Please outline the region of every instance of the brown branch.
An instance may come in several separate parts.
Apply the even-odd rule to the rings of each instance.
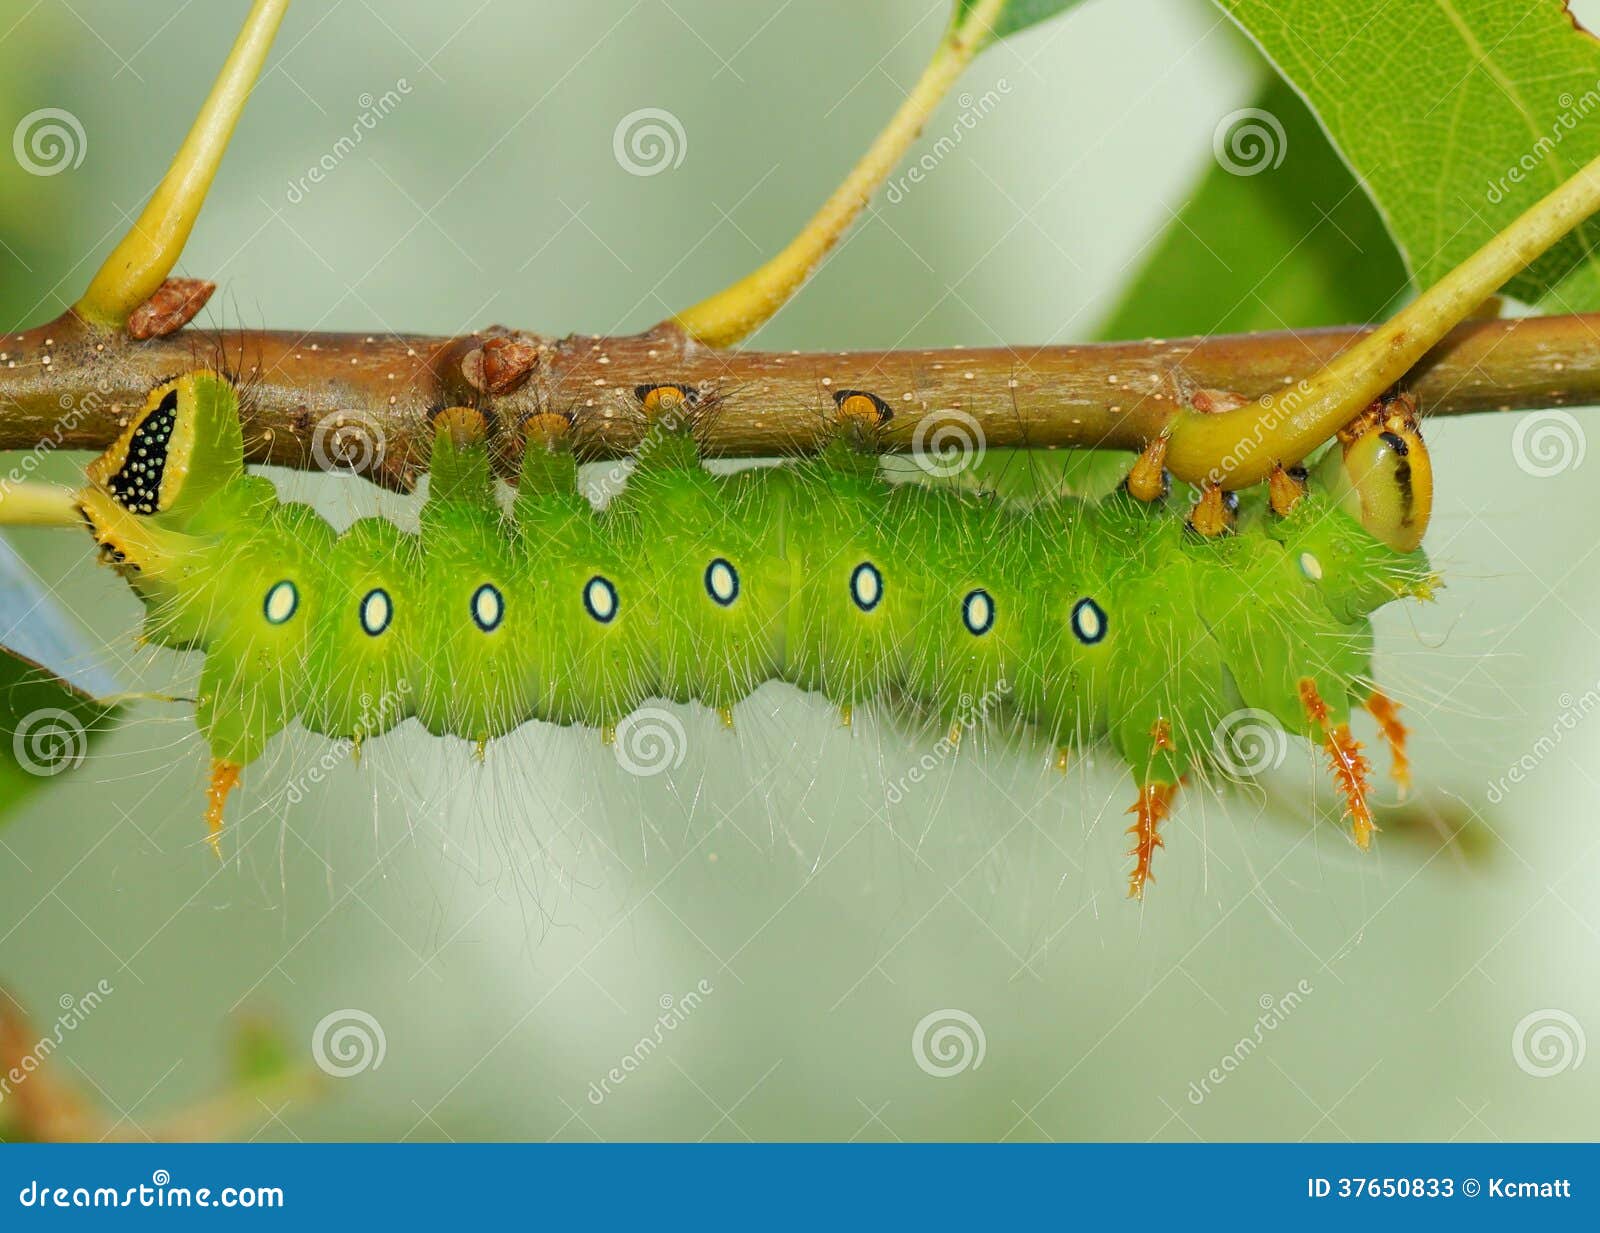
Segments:
[[[1168,424],[1182,388],[1226,389],[1256,398],[1309,377],[1368,330],[1357,328],[1051,347],[794,353],[713,351],[669,328],[631,337],[549,337],[498,329],[458,338],[247,331],[220,335],[192,329],[145,341],[89,328],[69,314],[51,325],[0,339],[0,450],[104,449],[127,414],[159,382],[194,367],[223,366],[248,387],[246,434],[253,460],[306,469],[337,460],[340,429],[381,441],[382,450],[352,448],[360,470],[387,487],[407,489],[426,466],[430,416],[443,405],[476,405],[489,417],[507,474],[515,466],[522,420],[542,409],[571,413],[581,452],[592,459],[622,455],[635,445],[642,427],[635,388],[675,382],[699,390],[707,452],[725,457],[804,453],[820,441],[838,390],[864,390],[881,397],[894,411],[885,446],[904,450],[954,412],[972,417],[988,447],[1139,448]],[[1407,383],[1430,416],[1600,403],[1600,314],[1467,322],[1413,368]]]

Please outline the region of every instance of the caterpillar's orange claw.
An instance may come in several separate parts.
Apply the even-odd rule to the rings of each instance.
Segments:
[[[223,858],[220,841],[220,836],[224,826],[224,811],[228,796],[238,785],[242,769],[241,765],[222,759],[212,759],[210,777],[206,793],[207,805],[205,815],[208,829],[207,842],[220,863]]]
[[[1412,784],[1410,761],[1406,751],[1408,731],[1398,714],[1401,706],[1379,691],[1374,689],[1365,703],[1366,708],[1376,721],[1391,756],[1390,775],[1397,785],[1402,798],[1408,795]]]
[[[1124,482],[1126,491],[1137,500],[1148,503],[1166,498],[1170,490],[1170,478],[1164,465],[1168,444],[1166,436],[1159,436],[1151,440],[1136,460]]]
[[[1142,899],[1147,882],[1152,879],[1151,868],[1154,851],[1165,844],[1159,834],[1159,825],[1168,816],[1177,785],[1154,783],[1140,786],[1137,802],[1127,812],[1136,816],[1136,822],[1126,830],[1136,838],[1128,854],[1136,857],[1136,866],[1129,878],[1128,898]]]
[[[1362,746],[1352,736],[1347,724],[1332,724],[1326,703],[1321,698],[1311,680],[1303,678],[1299,683],[1300,696],[1307,715],[1313,723],[1321,728],[1324,735],[1323,746],[1328,755],[1336,784],[1344,798],[1346,816],[1351,819],[1353,840],[1362,851],[1370,848],[1372,834],[1377,830],[1367,796],[1369,785],[1370,762],[1361,752]]]

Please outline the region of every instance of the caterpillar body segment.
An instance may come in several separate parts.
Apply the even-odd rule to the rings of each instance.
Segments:
[[[637,396],[649,420],[627,486],[599,513],[582,493],[564,422],[545,414],[528,423],[519,487],[507,510],[497,498],[481,417],[462,407],[439,414],[428,491],[415,536],[374,518],[337,533],[307,506],[278,501],[271,483],[244,471],[236,392],[223,377],[201,371],[160,388],[95,466],[78,502],[104,552],[146,602],[149,639],[206,652],[196,719],[215,759],[207,813],[214,841],[228,791],[294,717],[316,732],[361,743],[414,716],[430,731],[484,743],[534,719],[591,726],[606,734],[651,696],[729,709],[767,679],[825,693],[846,717],[877,699],[905,697],[959,732],[1000,716],[1029,725],[1052,752],[1104,739],[1129,766],[1138,785],[1130,893],[1142,894],[1177,785],[1195,773],[1252,774],[1230,751],[1229,719],[1256,714],[1328,751],[1362,844],[1371,832],[1364,757],[1348,733],[1351,706],[1370,706],[1391,742],[1405,731],[1371,683],[1369,613],[1396,597],[1427,595],[1432,576],[1421,551],[1393,549],[1310,485],[1277,514],[1260,493],[1242,504],[1230,534],[1201,535],[1158,499],[1165,484],[1151,481],[1093,503],[1067,498],[1020,506],[967,490],[887,483],[875,455],[882,403],[856,391],[839,404],[839,431],[816,458],[719,477],[702,466],[693,433],[695,397],[681,387],[653,387]]]

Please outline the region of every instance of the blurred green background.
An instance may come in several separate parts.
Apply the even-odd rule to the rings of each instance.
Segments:
[[[106,981],[115,989],[56,1052],[55,1066],[114,1117],[149,1123],[226,1082],[228,1025],[240,1013],[272,1016],[302,1063],[327,1016],[359,1010],[383,1057],[311,1099],[264,1107],[238,1131],[272,1138],[1539,1139],[1596,1136],[1600,1066],[1570,1064],[1600,1019],[1599,729],[1578,722],[1497,805],[1487,789],[1600,680],[1599,565],[1589,553],[1592,466],[1538,479],[1512,464],[1513,417],[1473,417],[1431,427],[1441,494],[1429,545],[1449,584],[1435,605],[1381,614],[1378,672],[1410,710],[1418,783],[1472,817],[1486,856],[1393,833],[1362,858],[1328,816],[1322,768],[1297,749],[1275,779],[1289,809],[1199,786],[1182,797],[1146,904],[1124,903],[1126,773],[1090,756],[1060,776],[1041,752],[975,740],[896,806],[883,793],[933,742],[862,715],[848,732],[821,700],[769,685],[738,709],[736,735],[684,708],[688,756],[676,775],[631,779],[591,736],[531,725],[475,763],[468,746],[401,732],[332,767],[292,808],[285,792],[323,762],[327,743],[293,733],[249,777],[220,870],[200,842],[204,752],[185,706],[151,702],[0,827],[0,978],[48,1029],[56,1004]],[[179,270],[221,283],[203,326],[455,332],[498,321],[553,332],[638,330],[729,282],[789,238],[898,103],[938,37],[946,8],[929,0],[738,4],[710,0],[466,5],[299,0]],[[873,213],[754,346],[817,348],[1064,342],[1093,338],[1209,167],[1218,120],[1257,98],[1263,71],[1201,0],[1096,2],[986,53],[957,90],[1001,99],[923,183]],[[70,110],[87,135],[82,166],[43,178],[0,159],[0,325],[35,324],[69,304],[165,167],[246,7],[46,0],[0,23],[0,132],[44,106]],[[138,605],[71,533],[22,532],[12,542],[146,687],[184,687],[197,665],[134,648]],[[641,108],[664,108],[682,125],[682,163],[646,177],[628,173],[612,151],[618,122]],[[280,488],[343,521],[376,507],[405,520],[410,503],[337,478],[279,475]],[[982,1063],[920,1066],[913,1040],[926,1016],[949,1011]],[[1563,1036],[1567,1065],[1540,1065],[1528,1017]],[[607,1091],[601,1085],[665,1016],[678,1023]],[[344,155],[335,146],[391,90],[400,100]],[[1292,138],[1282,167],[1250,184],[1310,174]],[[1350,268],[1393,268],[1354,234]],[[1301,235],[1261,237],[1291,266]],[[328,155],[323,182],[293,189]],[[1225,224],[1207,248],[1239,243]]]

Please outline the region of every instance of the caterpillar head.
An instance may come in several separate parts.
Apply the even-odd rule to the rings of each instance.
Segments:
[[[243,470],[243,449],[236,391],[230,382],[213,371],[195,371],[156,387],[110,448],[88,467],[89,482],[127,511],[138,516],[168,515],[179,518],[195,509]]]
[[[1425,554],[1419,549],[1401,550],[1382,540],[1322,495],[1311,491],[1287,516],[1271,520],[1269,533],[1280,542],[1301,575],[1317,589],[1327,607],[1342,622],[1358,621],[1390,601],[1401,597],[1430,598],[1437,581]]]
[[[1330,477],[1330,488],[1344,509],[1373,535],[1397,551],[1409,552],[1419,547],[1430,520],[1433,495],[1433,478],[1430,458],[1421,434],[1416,401],[1403,394],[1374,403],[1339,434],[1341,453],[1339,465]]]
[[[232,384],[215,372],[198,370],[154,388],[113,444],[87,467],[88,486],[79,494],[80,505],[98,541],[118,561],[147,569],[160,554],[160,538],[189,530],[192,519],[219,490],[243,473],[243,451],[237,394]]]

